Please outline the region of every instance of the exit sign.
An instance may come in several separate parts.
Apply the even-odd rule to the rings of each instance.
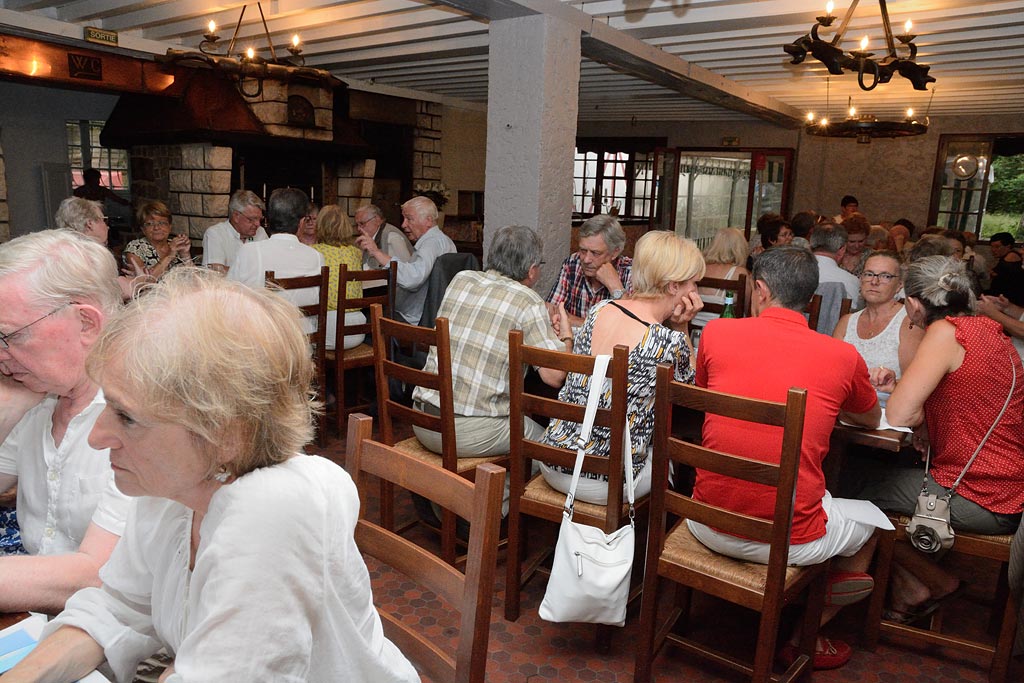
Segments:
[[[115,47],[118,45],[118,35],[116,31],[105,30],[93,27],[86,27],[84,30],[84,39],[89,42]]]

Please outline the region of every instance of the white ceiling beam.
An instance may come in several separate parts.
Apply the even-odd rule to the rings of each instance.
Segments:
[[[486,111],[486,105],[447,97],[426,92],[365,82],[358,79],[342,78],[348,87],[354,90],[427,101],[436,102],[465,109],[480,111]]]

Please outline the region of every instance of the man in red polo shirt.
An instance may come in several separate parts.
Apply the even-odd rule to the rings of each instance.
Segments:
[[[840,607],[868,596],[874,583],[865,572],[875,545],[869,542],[876,525],[887,526],[885,515],[863,502],[832,498],[826,489],[822,466],[836,419],[869,428],[878,427],[881,411],[864,362],[853,346],[809,329],[802,312],[818,285],[818,264],[809,250],[791,247],[778,247],[762,253],[755,262],[752,318],[711,321],[703,331],[697,362],[696,384],[723,392],[784,403],[790,387],[805,388],[808,393],[789,558],[790,565],[811,565],[837,556],[822,624],[835,615]],[[752,424],[708,414],[703,428],[704,446],[766,461],[779,462],[783,428]],[[773,517],[775,490],[704,471],[698,471],[694,492],[696,499],[765,519]],[[714,551],[751,562],[767,563],[769,545],[741,539],[688,520],[693,535]],[[853,653],[848,643],[821,637],[818,643],[814,668],[834,668],[845,664]],[[780,659],[792,660],[799,633],[779,651]]]

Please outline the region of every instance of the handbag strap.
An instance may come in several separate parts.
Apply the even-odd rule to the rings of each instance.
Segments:
[[[571,520],[573,514],[575,495],[582,471],[582,467],[586,454],[585,448],[589,440],[603,388],[608,366],[611,356],[606,354],[595,356],[594,368],[591,377],[586,409],[577,446],[577,454],[572,477],[564,508]],[[633,524],[635,499],[631,439],[628,421],[624,428],[623,445],[624,472],[628,499],[630,523]]]
[[[949,500],[955,492],[967,472],[977,457],[1005,413],[1011,401],[1016,385],[1016,367],[1011,357],[1011,370],[1012,374],[1011,387],[1003,406],[985,435],[969,460],[944,497]],[[927,475],[930,463],[930,452],[931,448],[930,444],[926,455],[925,470],[925,476],[922,486],[922,492],[927,492]]]

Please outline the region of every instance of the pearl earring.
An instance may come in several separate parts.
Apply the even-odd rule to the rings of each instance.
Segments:
[[[217,481],[222,484],[227,482],[231,475],[228,471],[226,467],[222,465],[218,471],[212,476]]]

